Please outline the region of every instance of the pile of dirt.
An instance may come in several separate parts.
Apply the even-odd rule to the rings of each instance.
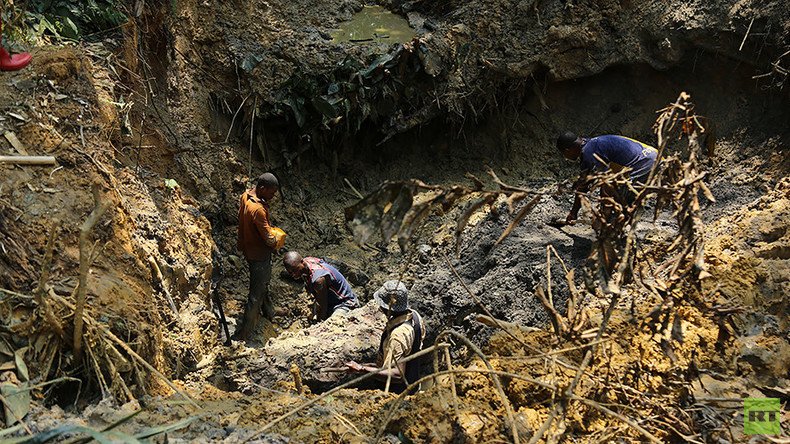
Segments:
[[[284,332],[275,338],[270,339],[261,349],[252,351],[247,357],[236,360],[223,368],[226,375],[232,377],[239,390],[245,393],[254,393],[260,385],[267,386],[278,381],[294,380],[293,372],[298,371],[301,381],[314,392],[322,392],[340,383],[343,379],[347,379],[347,373],[335,370],[344,367],[344,363],[353,360],[359,362],[375,362],[377,350],[386,319],[379,311],[376,302],[370,302],[363,307],[353,310],[345,317],[334,317],[322,322],[300,330]],[[221,359],[216,365],[222,365]]]
[[[790,370],[790,302],[786,296],[790,279],[790,248],[788,230],[790,206],[790,182],[785,178],[776,188],[735,214],[724,217],[714,223],[710,229],[712,239],[707,243],[706,252],[712,265],[715,278],[706,283],[705,288],[718,305],[725,306],[740,305],[744,310],[732,332],[737,338],[733,345],[738,373],[766,385],[782,385]]]
[[[212,324],[206,302],[211,265],[210,255],[212,244],[208,223],[191,199],[177,187],[167,187],[163,177],[143,174],[129,160],[134,148],[119,141],[122,104],[115,105],[119,96],[117,75],[96,61],[102,61],[101,47],[78,51],[69,47],[34,50],[36,64],[0,83],[0,101],[4,102],[0,132],[8,136],[0,141],[4,153],[55,156],[58,165],[48,167],[1,165],[0,199],[4,203],[2,211],[0,287],[29,294],[37,287],[43,266],[48,235],[54,231],[54,258],[44,292],[49,288],[58,296],[71,297],[76,291],[80,253],[78,242],[80,226],[94,208],[94,191],[110,208],[89,236],[92,262],[87,275],[87,313],[106,324],[117,337],[126,339],[137,353],[173,377],[179,377],[199,359],[199,351],[216,343],[215,336],[200,333]],[[33,381],[43,382],[63,375],[80,374],[80,365],[70,357],[71,329],[65,336],[49,338],[64,352],[62,366],[31,366]],[[28,322],[33,310],[8,318],[6,325],[14,329]],[[136,383],[135,397],[151,389],[162,394],[170,391],[152,380],[148,388]],[[31,350],[24,359],[31,363],[45,357]],[[37,370],[51,368],[51,374],[38,374]],[[133,394],[112,393],[122,399]],[[74,320],[64,319],[69,326]]]

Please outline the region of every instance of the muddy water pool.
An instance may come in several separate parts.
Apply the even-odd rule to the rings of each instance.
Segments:
[[[406,19],[380,6],[365,6],[360,12],[356,13],[350,21],[341,23],[339,28],[332,33],[333,41],[338,42],[370,42],[403,43],[409,41],[416,35],[416,31],[410,27]]]

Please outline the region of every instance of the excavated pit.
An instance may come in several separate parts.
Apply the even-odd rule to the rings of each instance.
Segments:
[[[720,156],[711,169],[711,183],[717,202],[704,211],[710,222],[762,196],[765,187],[774,188],[788,167],[782,143],[788,136],[781,123],[786,117],[785,98],[756,90],[747,66],[723,73],[716,68],[722,56],[700,52],[671,70],[659,71],[645,65],[614,67],[590,78],[549,84],[540,98],[525,101],[517,110],[481,118],[478,124],[448,137],[442,130],[444,123],[429,124],[418,132],[402,134],[381,145],[376,152],[341,160],[335,180],[329,164],[312,171],[302,163],[297,176],[285,176],[284,201],[274,206],[278,224],[294,235],[292,246],[300,251],[344,262],[347,269],[366,276],[365,283],[353,282],[364,303],[382,281],[402,274],[414,293],[414,306],[429,319],[428,342],[444,328],[454,327],[485,344],[493,329],[467,319],[470,315],[482,312],[444,262],[443,255],[447,255],[466,283],[496,317],[526,326],[545,327],[549,319],[532,292],[545,276],[546,245],[553,245],[572,268],[582,268],[595,238],[591,229],[584,225],[556,229],[545,224],[552,218],[565,215],[570,206],[569,194],[563,193],[544,199],[500,246],[492,246],[511,219],[504,202],[496,206],[499,212],[476,214],[465,231],[456,257],[455,222],[466,205],[462,205],[443,216],[433,215],[415,238],[410,252],[401,253],[395,242],[361,250],[351,243],[340,217],[341,210],[355,201],[343,178],[365,194],[382,181],[416,178],[426,182],[444,184],[463,183],[467,172],[483,178],[490,165],[503,180],[530,189],[552,193],[568,187],[576,167],[560,159],[553,147],[553,137],[564,128],[599,134],[624,133],[651,142],[650,128],[656,112],[666,101],[665,92],[682,88],[692,94],[700,111],[714,122]],[[304,382],[319,393],[346,379],[342,374],[321,372],[321,368],[338,366],[350,359],[374,357],[379,318],[371,308],[362,310],[350,332],[337,325],[317,325],[301,331],[308,301],[299,285],[287,280],[274,284],[276,302],[289,307],[290,315],[282,326],[292,332],[270,339],[259,357],[234,363],[233,377],[249,372],[240,386],[250,390],[251,384],[290,380],[289,367],[293,362],[300,366]],[[668,213],[639,230],[648,245],[672,233],[676,228]],[[233,251],[235,231],[232,225],[216,239],[222,251]],[[363,130],[358,141],[345,146],[353,153],[364,153],[365,143],[374,138]],[[226,288],[228,294],[245,295],[245,278]],[[329,345],[339,335],[352,335],[347,344]],[[562,308],[565,292],[560,284],[556,303]],[[312,188],[309,183],[330,183],[331,187]],[[552,274],[562,276],[562,268],[555,262]],[[230,267],[233,273],[245,274],[244,266]],[[508,138],[510,149],[502,149],[502,137]],[[297,213],[291,207],[291,200],[298,202]],[[652,85],[648,92],[640,85]]]
[[[788,173],[788,95],[764,78],[753,79],[776,53],[770,24],[788,22],[781,5],[715,2],[707,8],[679,5],[666,15],[656,4],[578,3],[572,8],[536,2],[533,8],[502,1],[386,4],[416,27],[419,38],[405,48],[375,41],[365,45],[332,42],[330,32],[363,8],[359,2],[330,2],[318,9],[299,2],[222,2],[212,11],[187,1],[172,12],[153,7],[124,30],[126,39],[87,51],[46,48],[36,53],[38,64],[2,83],[0,95],[15,114],[22,108],[29,121],[1,120],[2,130],[13,130],[35,154],[55,153],[64,168],[58,172],[5,167],[0,190],[3,251],[0,286],[25,293],[34,290],[49,228],[55,216],[66,221],[53,274],[54,291],[65,298],[75,289],[79,253],[76,241],[78,223],[90,213],[92,182],[97,182],[114,207],[94,235],[106,245],[91,272],[89,303],[151,363],[204,400],[212,419],[183,431],[180,439],[245,440],[254,428],[295,400],[272,390],[291,392],[293,364],[312,393],[321,393],[349,378],[321,369],[373,358],[383,320],[369,300],[383,280],[402,276],[411,289],[414,307],[428,318],[428,343],[444,328],[457,328],[479,345],[489,344],[494,330],[468,318],[481,311],[444,261],[446,256],[475,295],[498,319],[544,329],[549,319],[532,292],[544,278],[547,245],[553,245],[571,268],[582,269],[595,236],[587,223],[559,230],[545,224],[570,208],[568,188],[577,168],[558,157],[552,141],[565,128],[584,134],[623,134],[652,143],[655,113],[683,91],[690,92],[699,112],[714,123],[718,156],[709,164],[709,182],[717,201],[705,209],[706,224],[782,201],[779,183]],[[279,175],[283,192],[272,205],[275,223],[289,233],[288,248],[342,262],[363,304],[346,323],[306,324],[310,300],[275,260],[271,289],[275,302],[288,312],[274,324],[264,322],[248,346],[221,347],[221,330],[208,301],[213,243],[219,248],[224,275],[219,288],[232,329],[246,298],[247,268],[236,249],[237,198],[253,177],[267,169]],[[442,186],[468,182],[466,172],[485,179],[489,167],[508,183],[548,194],[501,245],[493,245],[513,217],[504,201],[473,216],[456,247],[455,225],[468,200],[443,214],[431,214],[404,254],[395,243],[354,244],[342,211],[383,181],[415,179]],[[734,298],[746,284],[752,302],[782,291],[788,256],[781,220],[757,221],[737,228],[748,233],[745,247],[735,239],[714,243],[714,256],[721,258],[723,292]],[[770,314],[747,320],[737,355],[738,375],[759,375],[763,384],[781,385],[785,368],[771,363],[787,354],[786,298],[767,297]],[[418,398],[412,414],[396,417],[388,432],[407,431],[411,439],[440,442],[443,435],[424,423],[443,418],[439,401]],[[342,391],[337,406],[356,423],[380,417],[389,398],[375,391]],[[505,433],[491,425],[497,411],[440,430],[473,441]],[[645,249],[658,248],[678,228],[667,214],[639,229]],[[277,433],[297,439],[336,439],[342,432],[313,419]],[[101,427],[122,411],[99,405],[91,416],[67,412],[62,417]],[[460,394],[486,406],[495,398],[491,389],[472,379],[459,386]],[[149,90],[125,71],[119,76],[102,63],[115,51],[130,71],[152,79]],[[180,417],[178,408],[160,406],[131,427]],[[131,389],[144,399],[173,393],[160,383],[139,383]],[[751,13],[754,30],[766,37],[747,41],[745,54],[736,50]],[[58,415],[41,408],[32,423],[37,431],[52,426]],[[116,95],[136,94],[143,107],[107,107]],[[526,409],[532,394],[513,384],[508,395]],[[92,405],[105,395],[94,381],[79,405]],[[755,259],[730,259],[730,255],[761,242]],[[57,393],[46,402],[70,408],[75,399]],[[509,345],[496,336],[487,350],[507,355]],[[476,365],[466,353],[454,351],[460,365]],[[715,226],[720,239],[739,220]],[[555,302],[564,311],[566,293],[560,284]],[[156,279],[150,261],[161,267],[164,281]],[[172,295],[177,313],[170,310],[165,293]],[[164,179],[175,179],[179,188],[164,186]],[[138,45],[149,64],[137,61]],[[563,275],[555,261],[552,275]]]

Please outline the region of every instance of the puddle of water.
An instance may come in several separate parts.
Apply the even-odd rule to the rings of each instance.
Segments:
[[[406,19],[380,6],[365,6],[360,12],[356,13],[350,21],[341,23],[340,29],[335,30],[332,34],[334,42],[370,42],[403,43],[410,41],[416,34],[415,30],[410,27]]]

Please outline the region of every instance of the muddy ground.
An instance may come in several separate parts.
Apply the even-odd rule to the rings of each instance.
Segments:
[[[209,296],[212,246],[219,247],[224,277],[219,287],[232,332],[246,295],[247,270],[235,247],[237,197],[258,173],[271,169],[280,177],[283,191],[271,206],[275,223],[289,233],[288,248],[342,262],[364,304],[383,280],[400,277],[410,286],[415,307],[427,317],[429,343],[445,328],[456,328],[482,347],[496,369],[564,385],[573,372],[551,361],[531,362],[517,340],[469,318],[482,310],[447,266],[448,260],[478,299],[498,319],[543,330],[516,336],[541,350],[581,346],[581,342],[559,343],[548,332],[548,317],[533,292],[544,279],[547,244],[581,274],[595,236],[587,218],[574,227],[551,228],[546,221],[567,214],[575,167],[557,156],[552,139],[564,128],[587,134],[622,133],[654,144],[655,112],[688,90],[700,113],[715,123],[717,156],[708,162],[708,182],[717,201],[704,209],[711,278],[702,290],[711,306],[734,305],[746,307],[736,320],[737,332],[723,351],[714,348],[720,326],[703,307],[683,307],[685,342],[672,361],[639,322],[657,304],[632,287],[613,319],[612,332],[578,394],[641,410],[627,414],[642,419],[659,414],[654,403],[686,404],[689,391],[698,398],[787,397],[790,327],[788,323],[788,97],[778,73],[757,79],[785,49],[789,13],[780,2],[603,2],[496,2],[391,2],[386,5],[422,26],[419,39],[406,46],[333,44],[326,33],[362,7],[362,2],[179,2],[173,9],[149,5],[118,34],[100,43],[35,48],[32,67],[0,78],[0,133],[13,132],[28,154],[57,156],[56,168],[0,166],[0,288],[31,295],[38,284],[48,234],[59,220],[49,284],[54,294],[68,299],[76,289],[79,261],[79,226],[94,207],[94,187],[110,208],[91,234],[97,253],[88,278],[88,311],[201,405],[189,407],[161,379],[137,380],[133,369],[114,361],[127,386],[101,382],[70,353],[70,337],[52,338],[62,351],[54,366],[45,364],[49,348],[32,347],[25,356],[33,383],[80,374],[85,386],[67,381],[39,391],[24,422],[33,434],[67,423],[102,428],[143,406],[145,411],[121,427],[127,434],[189,418],[197,419],[168,434],[168,441],[360,442],[375,435],[395,397],[377,390],[345,389],[261,434],[260,428],[299,403],[349,378],[320,369],[374,356],[383,319],[370,304],[354,312],[348,323],[308,324],[309,299],[275,261],[272,295],[287,314],[261,326],[252,342],[225,347]],[[419,179],[436,185],[468,184],[467,172],[493,186],[486,172],[490,166],[504,182],[547,194],[501,245],[493,245],[513,217],[504,201],[473,216],[456,246],[455,225],[470,198],[443,214],[430,215],[405,254],[394,241],[355,245],[342,211],[359,200],[352,187],[365,195],[387,180]],[[442,376],[396,411],[385,432],[391,442],[480,442],[513,438],[503,405],[486,375]],[[647,419],[651,430],[662,428],[661,440],[741,440],[738,427],[720,418],[734,410],[708,405],[690,410],[687,429],[673,431]],[[548,416],[549,392],[509,378],[504,386],[523,440],[528,440]],[[558,434],[586,441],[640,435],[594,409],[579,409]],[[37,312],[31,304],[4,310],[4,357],[40,338],[40,330],[17,328]],[[669,213],[639,227],[644,253],[659,263],[677,227]],[[692,363],[703,371],[697,381],[686,381],[684,396],[663,392]],[[465,346],[451,348],[454,365],[473,370],[484,366]],[[629,392],[602,394],[615,374],[648,399]],[[594,328],[607,302],[590,296],[585,302]],[[297,394],[291,369],[297,365],[307,393]],[[557,286],[555,303],[564,311],[568,292]],[[3,153],[22,154],[7,138],[0,138]],[[456,416],[452,407],[451,383],[463,404]],[[577,364],[582,356],[578,349],[563,356]],[[753,36],[738,49],[751,19]]]

